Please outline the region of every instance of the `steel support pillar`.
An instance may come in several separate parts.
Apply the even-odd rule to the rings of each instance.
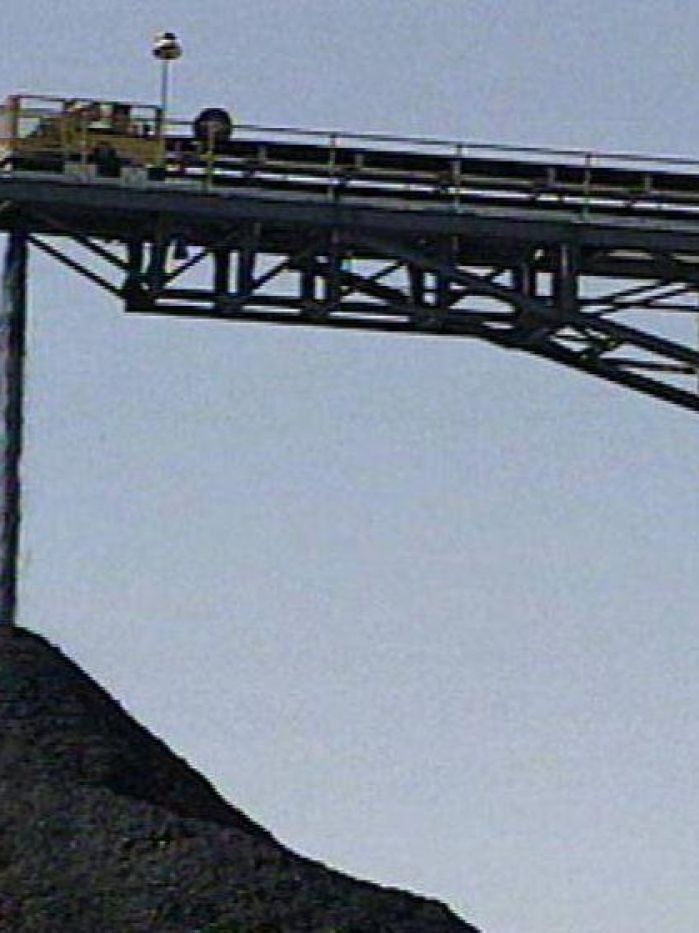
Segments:
[[[20,461],[22,452],[24,379],[24,359],[26,343],[26,297],[28,242],[27,235],[19,230],[9,234],[4,263],[2,298],[0,314],[0,396],[3,414],[2,473],[0,484],[2,499],[0,509],[0,625],[11,626],[16,622],[21,509],[20,496]]]

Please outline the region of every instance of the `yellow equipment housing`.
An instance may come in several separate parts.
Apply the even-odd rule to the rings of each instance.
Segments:
[[[137,103],[48,97],[34,95],[10,95],[0,109],[0,165],[60,171],[69,163],[104,164],[110,159],[114,165],[147,168],[161,166],[164,160],[164,145],[161,107]]]

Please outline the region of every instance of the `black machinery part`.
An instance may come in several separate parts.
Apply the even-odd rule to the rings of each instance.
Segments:
[[[224,142],[229,140],[232,134],[233,124],[230,114],[222,108],[206,108],[200,112],[194,121],[193,126],[194,137],[203,144]]]

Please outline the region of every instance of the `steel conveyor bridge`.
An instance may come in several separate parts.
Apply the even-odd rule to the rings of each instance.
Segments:
[[[237,125],[232,138],[205,152],[189,133],[168,135],[165,162],[156,179],[126,167],[105,173],[84,161],[66,163],[62,171],[9,169],[0,174],[0,228],[10,234],[5,270],[5,407],[6,411],[4,567],[0,581],[0,621],[12,615],[18,518],[21,387],[28,248],[45,252],[117,297],[129,313],[480,339],[502,348],[523,351],[693,411],[699,411],[699,161],[494,146]]]
[[[119,178],[104,178],[72,165],[72,173],[10,172],[0,178],[0,223],[5,230],[24,231],[30,244],[56,257],[120,297],[129,312],[479,338],[504,348],[523,350],[693,410],[699,410],[697,318],[699,311],[699,162],[518,149],[243,127],[212,153],[202,155],[191,136],[168,137],[165,180],[138,182],[125,170]],[[106,262],[115,275],[103,276],[95,267]],[[70,241],[80,246],[86,260],[65,247]],[[172,259],[188,247],[188,259]]]

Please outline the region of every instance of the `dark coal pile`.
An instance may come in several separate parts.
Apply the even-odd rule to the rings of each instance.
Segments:
[[[0,632],[0,930],[15,933],[120,933],[150,931],[166,933],[290,933],[474,933],[474,929],[437,902],[349,878],[286,850],[266,831],[221,798],[210,784],[132,719],[95,682],[45,640],[25,630]]]

